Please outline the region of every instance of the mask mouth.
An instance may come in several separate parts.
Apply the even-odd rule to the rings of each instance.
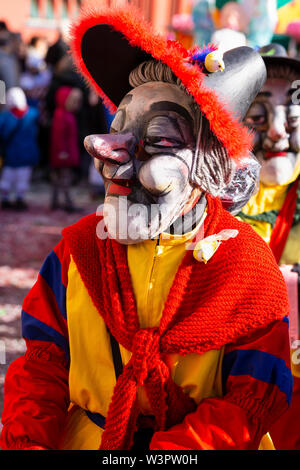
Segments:
[[[107,181],[118,185],[121,186],[129,188],[135,181],[134,179],[118,178],[110,178],[112,179],[107,179]]]
[[[276,157],[283,157],[287,156],[288,152],[286,151],[275,151],[273,152],[269,151],[264,153],[264,159],[268,159]]]
[[[273,148],[273,150],[266,150],[258,151],[258,154],[266,161],[270,160],[271,158],[282,157],[286,157],[294,155],[297,155],[299,151],[296,150],[291,147],[286,147],[283,149],[279,149]]]
[[[125,182],[122,180],[110,180],[107,190],[107,195],[126,196],[127,196],[132,193],[132,188],[130,187],[129,182]]]
[[[125,179],[118,178],[114,178],[110,179],[106,178],[107,187],[106,194],[108,196],[116,196],[114,197],[123,196],[129,196],[129,198],[132,202],[137,203],[148,205],[157,204],[157,199],[141,184],[137,178]]]
[[[155,190],[151,191],[151,188],[147,188],[140,182],[138,178],[122,178],[114,177],[112,178],[105,178],[108,185],[107,190],[107,195],[114,195],[127,196],[133,193],[143,191],[150,203],[157,203],[159,198],[167,196],[172,190],[172,182],[169,183],[164,189],[159,191]]]

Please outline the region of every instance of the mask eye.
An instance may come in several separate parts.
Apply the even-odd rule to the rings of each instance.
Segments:
[[[175,139],[163,137],[147,137],[145,140],[144,144],[155,148],[178,148],[182,147],[183,143]]]
[[[300,120],[300,116],[290,116],[288,119],[288,125],[292,127],[296,127],[299,124]]]
[[[263,115],[254,115],[252,116],[248,116],[245,120],[246,124],[248,124],[251,126],[257,126],[262,125],[266,123],[266,117]]]
[[[267,122],[267,117],[268,113],[266,108],[264,104],[259,102],[254,102],[251,106],[247,114],[244,122],[249,126],[253,127],[257,127],[265,125]]]

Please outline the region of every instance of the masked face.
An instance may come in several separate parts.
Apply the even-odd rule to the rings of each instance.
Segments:
[[[300,159],[300,105],[292,103],[292,94],[296,91],[292,87],[291,80],[280,78],[269,78],[250,108],[247,114],[245,122],[255,130],[255,138],[254,151],[261,164],[260,180],[265,184],[269,186],[285,184],[290,180]]]
[[[193,162],[195,142],[192,101],[178,86],[161,82],[149,82],[134,89],[125,96],[118,109],[111,127],[111,134],[88,136],[85,140],[86,149],[95,159],[96,168],[101,172],[105,184],[104,219],[109,235],[123,244],[137,243],[155,237],[169,227],[193,201],[199,194],[199,190],[194,187],[190,181],[190,176]]]

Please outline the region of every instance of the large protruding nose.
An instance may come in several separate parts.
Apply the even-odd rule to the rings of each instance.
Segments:
[[[107,163],[122,165],[128,162],[131,158],[131,150],[134,144],[134,136],[130,133],[123,134],[119,134],[115,133],[116,134],[91,135],[86,137],[84,141],[84,145],[88,153],[93,157]]]
[[[270,139],[275,143],[288,138],[288,136],[286,128],[287,124],[286,113],[283,107],[279,107],[274,113],[274,115],[272,121],[269,126],[269,128],[267,134]]]

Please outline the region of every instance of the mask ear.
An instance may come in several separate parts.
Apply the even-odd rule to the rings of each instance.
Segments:
[[[215,196],[230,182],[234,171],[234,162],[228,156],[227,151],[212,132],[209,124],[206,118],[203,116],[201,117],[200,128],[197,143],[197,147],[195,151],[194,160],[191,177],[192,183],[201,188],[205,192]]]
[[[237,215],[248,202],[252,196],[256,194],[259,188],[259,178],[261,165],[252,153],[249,153],[249,155],[240,161],[238,165],[236,166],[232,180],[218,195],[222,201],[224,207],[234,215]]]

